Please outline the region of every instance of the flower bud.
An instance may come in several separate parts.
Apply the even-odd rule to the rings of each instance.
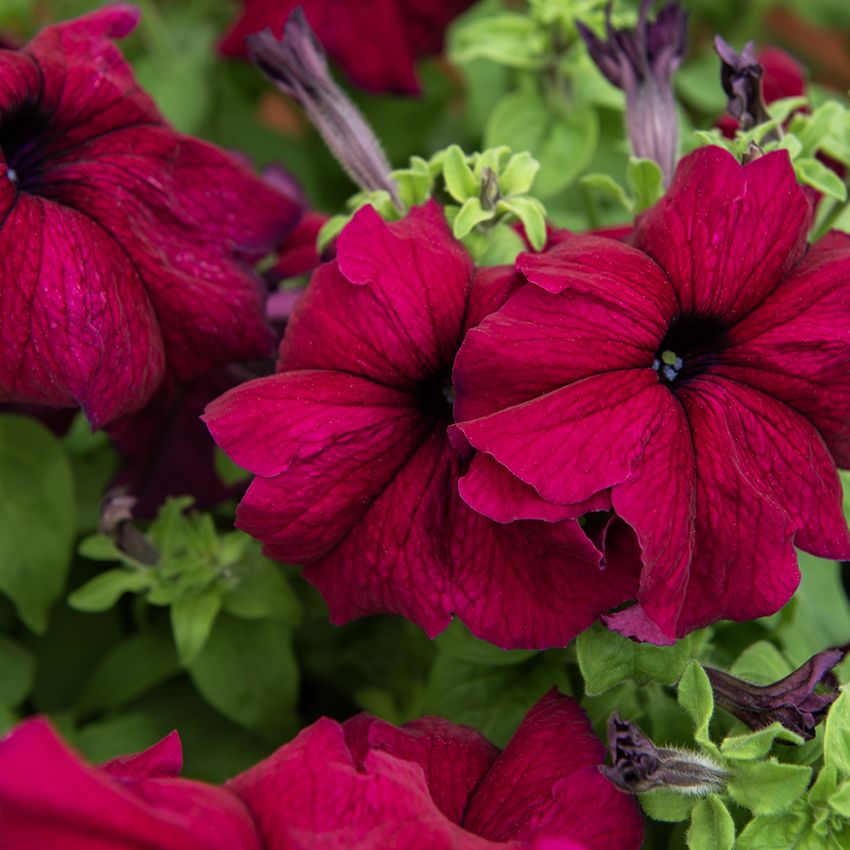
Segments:
[[[721,60],[721,84],[728,98],[727,109],[728,114],[739,122],[741,127],[745,131],[767,120],[769,116],[763,99],[763,68],[756,58],[754,43],[750,40],[739,54],[717,34],[714,41],[716,51]]]

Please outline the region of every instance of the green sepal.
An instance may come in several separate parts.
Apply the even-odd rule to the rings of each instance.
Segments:
[[[687,845],[690,850],[732,850],[735,843],[735,827],[732,817],[721,799],[716,795],[712,795],[698,801],[694,807],[691,816],[691,823],[687,835]]]
[[[496,207],[497,212],[515,216],[522,224],[527,238],[535,251],[541,251],[546,245],[547,237],[545,211],[542,205],[537,199],[529,197],[518,197],[499,200]]]
[[[511,156],[499,177],[499,183],[500,191],[506,195],[516,195],[529,193],[531,189],[541,164],[530,155],[526,150]]]
[[[446,189],[452,198],[462,205],[469,199],[477,199],[480,191],[480,182],[476,178],[467,161],[467,157],[459,146],[451,145],[446,149],[442,158],[442,171]]]
[[[496,213],[495,209],[487,210],[483,209],[480,200],[476,197],[472,197],[464,201],[454,218],[452,225],[453,235],[458,239],[463,239],[478,225],[495,217]]]
[[[807,789],[813,770],[806,766],[780,763],[772,759],[767,761],[737,764],[727,786],[727,790],[732,800],[750,810],[756,815],[776,815],[788,811]]]
[[[656,821],[671,823],[686,821],[690,818],[693,810],[700,798],[696,796],[690,796],[665,788],[658,788],[638,795],[639,802],[645,814]]]

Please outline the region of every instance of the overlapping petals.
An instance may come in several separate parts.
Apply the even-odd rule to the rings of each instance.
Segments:
[[[463,247],[451,237],[441,210],[433,203],[413,210],[402,222],[386,225],[369,206],[359,212],[337,241],[337,261],[322,266],[314,275],[282,342],[278,375],[240,386],[209,406],[205,419],[214,437],[235,462],[257,475],[238,509],[236,524],[264,542],[271,557],[306,565],[305,576],[322,591],[336,623],[380,611],[399,612],[435,635],[456,615],[478,635],[505,646],[539,647],[565,643],[602,613],[626,600],[635,590],[635,571],[622,566],[601,570],[599,553],[569,512],[485,516],[470,509],[458,494],[458,481],[474,461],[460,438],[452,446],[452,363],[465,331],[499,306],[519,282],[511,268],[474,271]]]
[[[297,221],[298,206],[263,183],[233,158],[209,145],[177,134],[162,118],[111,41],[130,32],[139,15],[131,6],[113,6],[66,24],[45,28],[25,49],[0,53],[0,228],[2,340],[0,399],[58,406],[82,406],[94,425],[102,425],[146,404],[167,374],[186,381],[227,362],[268,354],[271,337],[263,319],[262,292],[249,265],[268,252]]]
[[[415,71],[415,60],[424,55],[439,53],[442,48],[444,31],[451,20],[471,5],[471,0],[359,0],[355,3],[340,3],[333,0],[245,0],[245,7],[239,19],[223,40],[220,50],[229,55],[245,55],[244,37],[269,27],[279,36],[286,20],[297,6],[302,6],[310,24],[330,56],[339,63],[353,82],[367,90],[378,92],[416,93],[419,89]]]
[[[632,247],[591,236],[568,237],[546,254],[521,256],[519,267],[534,287],[521,289],[465,338],[454,369],[459,432],[488,461],[472,466],[461,492],[472,506],[493,516],[486,483],[514,477],[499,510],[543,516],[546,511],[576,512],[590,500],[605,499],[636,533],[643,564],[637,604],[607,618],[612,627],[642,639],[665,643],[720,618],[747,619],[772,613],[789,599],[799,580],[793,545],[830,559],[850,557],[850,544],[835,463],[846,463],[850,400],[846,379],[850,366],[850,245],[844,236],[832,236],[805,253],[811,211],[784,153],[769,154],[742,168],[726,151],[710,146],[683,159],[668,194],[637,223]]]
[[[306,848],[340,847],[361,850],[391,846],[420,850],[495,850],[499,848],[559,848],[563,850],[627,850],[641,846],[642,826],[634,799],[618,792],[597,770],[604,759],[604,748],[594,735],[582,710],[570,699],[552,691],[531,710],[502,754],[474,730],[431,717],[397,728],[371,717],[359,717],[342,725],[322,719],[261,764],[232,781],[229,785],[259,817],[260,828],[269,847]]]

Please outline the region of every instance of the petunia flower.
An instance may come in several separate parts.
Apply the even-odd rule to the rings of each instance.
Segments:
[[[850,543],[836,466],[850,464],[850,238],[835,233],[806,250],[811,211],[784,152],[770,153],[743,167],[726,151],[710,145],[683,159],[668,194],[638,221],[631,246],[590,236],[575,236],[542,255],[520,255],[518,266],[533,286],[517,290],[499,310],[466,336],[455,365],[456,417],[462,434],[478,452],[460,486],[466,502],[490,517],[506,512],[519,491],[532,517],[607,494],[614,512],[634,530],[643,556],[638,603],[607,618],[609,625],[624,634],[663,644],[722,618],[744,620],[771,614],[788,601],[800,580],[794,546],[825,558],[850,558]]]
[[[281,346],[278,374],[238,386],[210,405],[204,418],[215,440],[236,463],[256,475],[237,511],[237,526],[261,540],[269,557],[306,566],[304,576],[321,591],[337,624],[369,613],[396,612],[414,621],[433,637],[456,615],[476,634],[503,646],[540,647],[565,644],[602,612],[635,594],[635,571],[629,566],[600,569],[600,556],[574,518],[581,509],[554,507],[542,522],[523,522],[522,506],[492,521],[469,509],[458,494],[458,482],[469,462],[451,446],[447,431],[453,420],[452,363],[465,332],[498,306],[518,282],[511,268],[474,269],[464,248],[451,235],[441,209],[433,202],[412,210],[402,221],[388,224],[369,205],[358,211],[337,240],[337,259],[318,268],[299,303]]]
[[[235,56],[246,55],[245,38],[268,27],[279,36],[292,11],[300,6],[325,49],[341,66],[353,83],[369,91],[413,94],[419,91],[414,62],[421,56],[439,53],[442,49],[444,31],[451,21],[472,4],[472,0],[360,0],[342,3],[337,0],[244,0],[244,8],[240,17],[221,43],[222,53]]]
[[[203,850],[264,850],[247,807],[235,796],[226,790],[178,777],[182,766],[182,750],[176,732],[142,753],[121,757],[98,767],[89,766],[63,743],[44,718],[26,720],[0,741],[0,845],[6,850]]]
[[[605,751],[576,702],[553,691],[532,708],[502,753],[473,729],[435,718],[426,718],[398,727],[364,715],[342,724],[323,718],[263,762],[230,782],[228,786],[251,808],[269,850],[300,850],[344,847],[348,850],[382,850],[388,846],[416,850],[633,850],[642,845],[642,823],[634,800],[618,791],[599,771]]]
[[[716,702],[751,728],[757,730],[777,722],[809,741],[814,737],[816,727],[825,717],[831,705],[839,697],[839,682],[832,670],[850,652],[850,645],[828,649],[816,654],[783,679],[769,684],[755,684],[714,668],[706,667],[705,671],[711,683]]]
[[[0,51],[0,229],[2,342],[0,362],[0,400],[37,403],[57,407],[82,407],[94,426],[101,426],[146,404],[168,376],[186,382],[227,362],[267,355],[273,342],[264,321],[262,288],[250,265],[271,250],[296,223],[299,207],[262,182],[234,158],[210,145],[175,133],[137,84],[130,69],[111,40],[128,34],[138,21],[137,9],[118,5],[46,29],[19,51]]]
[[[687,14],[678,2],[671,2],[662,8],[651,23],[647,17],[654,0],[641,0],[637,24],[633,29],[615,29],[611,22],[611,2],[606,7],[606,40],[601,39],[583,23],[576,22],[577,29],[587,48],[591,58],[609,82],[623,91],[626,97],[626,123],[632,150],[635,156],[654,160],[660,167],[666,184],[672,176],[678,153],[678,121],[671,78],[684,57],[687,47]]]

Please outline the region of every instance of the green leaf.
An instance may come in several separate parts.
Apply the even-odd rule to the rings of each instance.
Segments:
[[[605,195],[613,199],[626,210],[630,212],[634,209],[634,202],[627,194],[624,188],[615,180],[610,175],[602,173],[585,174],[579,181],[581,185]]]
[[[249,472],[236,464],[229,457],[219,446],[215,446],[214,455],[214,468],[217,476],[225,486],[230,487],[247,480],[250,476]]]
[[[291,630],[279,619],[268,618],[257,620],[238,619],[222,612],[216,619],[212,633],[189,668],[191,678],[205,699],[225,716],[242,726],[265,735],[276,745],[287,738],[295,729],[294,711],[298,690],[298,672],[291,646]]]
[[[730,796],[736,803],[749,809],[756,815],[772,815],[785,813],[803,794],[808,786],[813,770],[805,766],[780,763],[774,760],[769,761],[737,764],[727,786],[727,790]]]
[[[475,178],[464,153],[458,145],[452,145],[446,149],[442,161],[443,175],[446,189],[453,199],[462,205],[469,199],[478,199],[480,188],[479,182]],[[456,238],[462,238],[455,232]]]
[[[783,815],[757,817],[750,821],[738,837],[734,850],[788,850],[799,847],[799,841],[809,827],[810,817],[808,807],[801,801],[790,811]]]
[[[656,821],[672,823],[685,821],[690,818],[693,809],[699,800],[698,797],[685,795],[681,793],[664,788],[658,788],[645,793],[638,795],[639,802],[645,814]]]
[[[517,231],[511,226],[503,222],[499,222],[485,231],[472,230],[465,238],[463,242],[476,264],[480,266],[489,266],[509,264],[513,264],[518,254],[528,249],[527,245]]]
[[[780,125],[784,124],[792,113],[804,107],[808,104],[808,98],[800,96],[781,98],[773,101],[767,106],[767,110],[770,117]]]
[[[673,647],[657,647],[646,644],[637,644],[597,624],[579,635],[576,642],[577,656],[580,669],[585,680],[585,692],[591,696],[598,695],[625,680],[632,679],[641,684],[652,682],[672,684],[680,677],[688,660],[690,644],[688,640],[679,641]]]
[[[847,198],[847,187],[838,175],[817,159],[803,157],[794,160],[793,165],[797,176],[800,181],[816,189],[825,195],[832,197],[843,203]]]
[[[850,781],[846,781],[834,791],[834,792],[829,798],[829,807],[841,817],[846,819],[850,819]]]
[[[827,766],[833,766],[840,777],[850,777],[850,693],[849,686],[845,685],[841,689],[840,695],[830,708],[826,719],[824,737],[824,761]]]
[[[461,64],[483,58],[509,67],[534,71],[540,67],[546,47],[545,36],[527,15],[505,13],[473,19],[456,29],[451,42],[449,54],[453,61]]]
[[[74,709],[78,714],[86,715],[115,709],[140,697],[162,683],[180,674],[181,667],[176,654],[172,637],[164,628],[162,632],[147,628],[116,643],[99,661],[86,677],[81,689],[74,702]]]
[[[753,643],[742,652],[730,669],[730,673],[747,681],[757,684],[768,684],[778,681],[792,672],[792,667],[780,651],[771,642],[762,640]]]
[[[213,585],[175,600],[170,606],[171,623],[178,655],[182,665],[187,666],[193,662],[210,636],[214,623],[222,606],[222,592],[219,586]]]
[[[30,692],[34,683],[35,667],[34,659],[28,651],[7,637],[0,635],[0,707],[9,709],[19,704]]]
[[[589,164],[596,149],[599,133],[599,124],[596,112],[591,106],[581,106],[562,112],[554,112],[539,93],[521,91],[510,93],[501,99],[491,114],[486,126],[484,139],[486,148],[505,145],[516,151],[528,151],[541,165],[536,185],[536,194],[542,198],[550,197],[558,194],[575,180]]]
[[[534,250],[541,251],[545,246],[547,239],[545,212],[541,204],[537,199],[529,197],[519,197],[500,200],[497,204],[497,211],[513,214],[523,225],[526,235]]]
[[[292,626],[298,625],[301,618],[300,605],[286,578],[283,567],[263,557],[254,549],[253,554],[245,557],[238,567],[238,584],[223,597],[223,609],[234,616],[252,619],[271,617],[278,618]]]
[[[634,211],[636,215],[654,205],[664,193],[663,176],[659,167],[653,160],[630,157],[627,173],[627,181],[634,195]]]
[[[49,609],[63,591],[72,552],[72,541],[75,528],[74,492],[71,468],[59,442],[45,427],[23,416],[0,415],[0,589],[13,601],[22,620],[33,632],[44,633]]]
[[[138,592],[146,590],[152,586],[154,579],[152,574],[141,569],[136,570],[118,568],[101,573],[70,594],[67,603],[78,611],[95,612],[105,611],[113,607],[119,598],[126,592]]]
[[[478,224],[490,220],[495,217],[495,210],[484,210],[479,199],[475,196],[465,201],[458,212],[453,223],[453,233],[456,239],[462,239],[468,235]]]
[[[739,761],[751,761],[765,758],[773,747],[774,742],[778,740],[797,745],[801,745],[805,742],[802,737],[785,728],[780,723],[776,722],[769,726],[751,733],[726,737],[721,744],[720,749],[721,754],[729,759]]]
[[[522,663],[536,657],[539,653],[533,650],[507,650],[475,637],[460,621],[455,620],[435,639],[434,644],[441,655],[459,661],[485,666],[508,666]]]
[[[735,827],[732,818],[723,802],[717,795],[712,795],[699,801],[694,808],[691,817],[691,824],[687,834],[687,845],[690,850],[732,850],[735,843]]]
[[[709,726],[714,710],[713,692],[707,676],[701,665],[695,661],[691,661],[685,669],[679,682],[678,691],[679,704],[687,711],[695,725],[695,739],[700,745],[713,752],[718,750],[710,739],[709,732]]]

